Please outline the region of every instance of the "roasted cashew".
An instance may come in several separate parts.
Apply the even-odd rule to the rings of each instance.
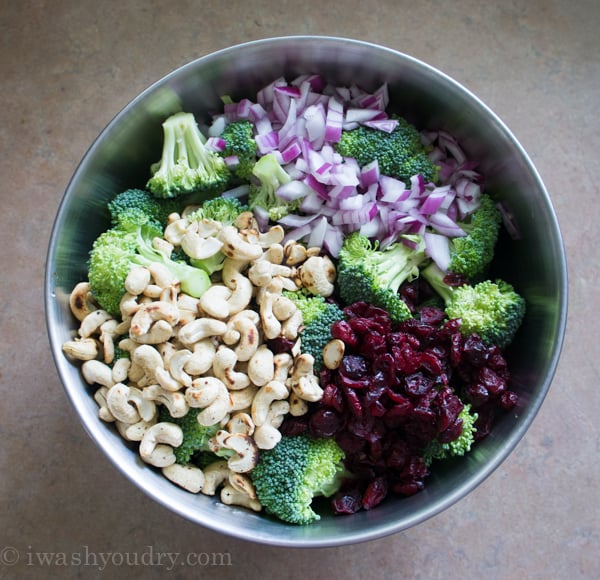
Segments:
[[[195,343],[193,349],[193,353],[185,363],[183,369],[189,375],[200,375],[209,371],[212,367],[216,351],[216,347],[212,338],[205,338]]]
[[[164,231],[163,237],[169,242],[175,246],[180,246],[184,235],[187,233],[188,225],[189,225],[187,219],[180,218],[172,221],[167,225]]]
[[[305,415],[308,411],[308,403],[304,399],[300,398],[296,392],[292,391],[288,399],[289,407],[289,414],[296,417]]]
[[[122,383],[118,383],[110,388],[106,396],[106,400],[108,408],[113,416],[120,422],[128,424],[134,424],[141,420],[148,421],[155,415],[156,411],[155,404],[142,396],[142,392],[138,389],[134,387],[130,387]]]
[[[289,392],[285,384],[279,381],[271,381],[259,389],[252,403],[251,414],[254,424],[257,426],[263,425],[267,419],[268,415],[269,409],[273,401],[287,399]]]
[[[164,422],[160,422],[151,426],[145,431],[139,446],[139,452],[143,461],[157,467],[165,467],[176,462],[176,458],[173,452],[173,447],[178,447],[183,442],[183,433],[180,427],[174,423]]]
[[[205,237],[201,237],[198,233],[188,229],[181,239],[181,246],[183,250],[190,258],[194,259],[203,260],[212,257],[220,251],[224,243],[216,237],[211,236]]]
[[[191,387],[188,387],[185,392],[185,398],[189,406],[203,409],[198,415],[198,422],[204,426],[211,426],[217,424],[227,416],[231,409],[232,403],[229,392],[223,382],[215,377],[201,377],[194,380]]]
[[[292,273],[292,271],[290,267],[284,265],[273,263],[267,259],[261,258],[261,259],[254,261],[252,265],[248,270],[248,277],[254,285],[260,287],[267,286],[275,276],[289,277]]]
[[[98,308],[93,299],[89,282],[80,282],[74,288],[69,297],[69,305],[72,313],[78,321],[82,322],[87,316]]]
[[[286,383],[301,399],[310,402],[315,402],[322,399],[323,391],[319,384],[318,378],[314,374],[314,357],[306,352],[296,357],[290,377]]]
[[[248,413],[242,412],[237,412],[231,416],[229,420],[226,425],[226,430],[230,433],[240,433],[251,436],[253,434],[255,427],[251,417]]]
[[[146,430],[157,422],[157,413],[150,421],[141,420],[133,424],[129,424],[118,421],[115,424],[121,436],[128,441],[138,442],[141,441]]]
[[[248,387],[240,390],[230,392],[230,397],[232,401],[232,405],[231,410],[232,412],[236,411],[247,410],[251,407],[252,402],[258,391],[258,386],[250,384]]]
[[[247,242],[242,237],[236,227],[232,226],[226,226],[219,232],[218,237],[223,244],[221,251],[227,256],[236,260],[241,260],[249,262],[256,260],[262,255],[262,249],[260,245]]]
[[[237,356],[233,350],[224,345],[220,345],[216,351],[212,367],[214,375],[223,382],[228,389],[233,390],[241,390],[248,386],[250,382],[248,375],[235,370],[236,364],[238,360]]]
[[[284,249],[284,259],[285,263],[289,266],[296,266],[304,262],[307,258],[307,252],[306,247],[302,244],[295,241],[290,241],[285,244]]]
[[[148,268],[141,266],[133,266],[129,271],[124,284],[126,291],[130,294],[136,296],[142,294],[147,286],[150,284],[151,276],[150,270]]]
[[[256,427],[253,436],[255,442],[258,448],[263,450],[274,448],[281,439],[282,435],[279,429],[286,415],[290,409],[290,404],[284,400],[279,400],[274,402],[270,405],[265,422],[261,425]]]
[[[173,327],[165,320],[157,320],[150,328],[147,333],[139,335],[132,335],[130,331],[130,337],[137,342],[141,344],[159,344],[167,341],[173,336]]]
[[[185,349],[180,349],[175,352],[169,357],[168,366],[170,374],[173,379],[185,387],[191,386],[192,382],[191,376],[185,371],[185,367],[193,355],[192,351]]]
[[[276,380],[285,383],[289,375],[291,369],[293,365],[293,360],[292,356],[288,353],[284,352],[275,354],[273,359],[274,367],[274,371],[273,380]]]
[[[226,332],[227,326],[225,322],[210,318],[203,317],[194,320],[181,327],[178,333],[178,338],[184,345],[189,346],[209,337],[221,336]]]
[[[97,340],[92,338],[76,338],[73,340],[67,341],[62,345],[62,349],[65,354],[70,357],[82,361],[93,360],[97,358],[99,353]]]
[[[99,309],[90,313],[83,319],[79,328],[78,333],[82,338],[87,338],[97,333],[101,325],[113,317],[105,310]]]
[[[127,380],[131,363],[130,358],[126,357],[122,357],[114,361],[112,368],[112,378],[115,383],[121,382],[125,382]]]
[[[228,478],[228,482],[223,487],[221,491],[220,498],[223,503],[227,505],[236,505],[252,509],[254,511],[259,512],[263,509],[260,502],[257,498],[255,489],[249,477],[238,473],[231,473]]]
[[[170,326],[174,326],[179,321],[179,311],[177,307],[170,302],[158,300],[143,304],[138,308],[131,321],[130,334],[134,339],[139,336],[147,334],[154,321],[166,321]]]
[[[97,360],[88,360],[83,363],[81,368],[83,377],[88,384],[98,384],[110,388],[115,384],[112,375],[112,369],[104,363]]]
[[[154,401],[165,406],[168,410],[172,418],[180,418],[186,415],[189,411],[189,407],[186,398],[183,393],[168,391],[163,388],[159,385],[154,384],[146,387],[143,389],[142,394],[143,398],[149,401]]]
[[[205,483],[205,476],[203,472],[200,468],[190,465],[183,465],[175,463],[162,468],[163,475],[172,482],[186,490],[192,493],[199,493],[202,489]]]
[[[216,460],[216,461],[208,465],[204,470],[205,481],[201,491],[204,495],[215,495],[218,487],[228,480],[230,472],[226,460]]]
[[[273,339],[280,335],[281,331],[281,324],[273,312],[273,306],[276,295],[270,292],[264,293],[264,295],[260,304],[260,312],[262,327],[264,334],[267,339]]]
[[[112,422],[116,421],[115,417],[112,414],[108,408],[106,399],[109,389],[110,388],[104,386],[97,389],[94,394],[94,399],[98,405],[98,415],[100,419],[106,422]]]
[[[136,348],[131,355],[132,364],[138,365],[144,371],[145,384],[149,384],[156,381],[156,374],[158,370],[164,370],[164,363],[163,358],[158,350],[154,346],[144,344]],[[138,383],[142,382],[139,378]]]
[[[199,305],[203,312],[208,316],[219,319],[225,319],[229,317],[230,313],[230,307],[228,301],[232,295],[232,291],[228,286],[221,284],[213,284],[200,298]]]
[[[336,278],[336,271],[335,266],[332,261],[328,256],[310,256],[298,269],[299,276],[303,286],[312,294],[327,297],[332,295],[334,290],[334,282]]]
[[[262,344],[251,357],[248,363],[248,377],[252,383],[260,387],[264,386],[273,379],[275,373],[274,362],[274,354],[268,347],[266,344]]]
[[[323,358],[323,362],[326,368],[333,370],[338,368],[343,358],[345,351],[345,343],[338,339],[333,339],[325,345],[322,352]]]
[[[297,307],[293,314],[282,323],[282,336],[290,340],[294,340],[298,337],[301,328],[303,324],[303,318],[302,313]]]
[[[247,265],[247,261],[228,258],[224,261],[222,273],[222,280],[225,285],[231,289],[232,294],[227,301],[229,309],[229,316],[236,314],[247,308],[252,298],[254,290],[252,282],[240,272]]]
[[[224,440],[225,447],[234,451],[236,454],[228,458],[227,463],[230,470],[239,473],[246,473],[252,470],[258,462],[259,456],[259,452],[257,446],[252,437],[241,433],[235,433],[227,436]]]

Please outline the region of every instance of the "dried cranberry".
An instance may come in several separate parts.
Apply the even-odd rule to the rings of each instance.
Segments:
[[[489,393],[484,385],[480,383],[475,383],[467,387],[465,391],[468,399],[473,405],[474,407],[478,407],[486,403],[489,399]]]
[[[335,495],[331,502],[333,513],[339,515],[349,515],[358,512],[362,506],[361,500],[362,496],[361,492],[357,488],[345,491],[341,491],[336,494]]]
[[[310,416],[309,423],[309,428],[310,432],[313,437],[333,437],[341,426],[342,422],[338,414],[334,411],[327,409],[319,409]]]
[[[308,431],[308,416],[299,417],[295,417],[288,415],[283,423],[280,428],[280,432],[284,435],[289,436],[294,436],[299,435]]]
[[[427,306],[420,308],[419,313],[420,321],[426,324],[438,326],[441,324],[446,317],[445,312],[441,309],[436,307]]]
[[[448,389],[443,389],[439,394],[434,403],[437,413],[437,428],[440,433],[446,431],[457,419],[459,414],[463,409],[464,405],[457,396]]]
[[[500,404],[502,408],[506,411],[513,409],[517,405],[518,401],[518,396],[515,392],[511,391],[505,391],[500,397]]]
[[[416,372],[405,377],[404,383],[404,387],[407,394],[415,396],[419,396],[423,395],[433,388],[433,380],[426,376],[421,372]]]
[[[324,387],[323,391],[323,395],[321,401],[322,405],[333,409],[340,413],[342,413],[344,409],[344,401],[342,393],[339,387],[333,383],[329,383]]]
[[[343,391],[348,408],[352,414],[356,417],[361,417],[363,413],[362,404],[358,395],[354,389],[345,387]]]
[[[470,364],[478,367],[482,366],[486,363],[488,356],[488,349],[481,339],[477,334],[472,334],[465,339],[463,346],[463,358]]]
[[[275,337],[277,338],[267,340],[267,344],[269,348],[274,354],[278,354],[291,352],[295,342],[282,336]]]
[[[478,380],[487,390],[490,394],[495,396],[503,393],[506,389],[506,382],[491,369],[487,367],[483,367],[479,369]]]
[[[461,417],[457,417],[452,424],[438,434],[438,441],[441,443],[448,443],[455,440],[459,438],[462,433],[463,429],[463,421]]]
[[[349,347],[355,347],[358,343],[358,338],[355,333],[350,326],[347,321],[341,320],[333,323],[330,329],[333,338],[341,340]]]
[[[363,509],[368,510],[373,508],[380,504],[386,496],[388,492],[388,483],[386,478],[382,477],[377,477],[370,481],[362,497],[362,505]]]

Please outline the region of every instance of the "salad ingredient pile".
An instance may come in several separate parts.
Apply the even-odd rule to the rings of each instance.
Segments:
[[[144,185],[116,193],[107,206],[111,222],[92,244],[87,279],[75,285],[69,301],[79,327],[62,350],[80,365],[104,421],[112,423],[124,439],[138,446],[140,458],[182,488],[275,517],[287,523],[304,525],[321,519],[315,502],[327,502],[333,515],[373,509],[390,495],[409,496],[423,489],[435,463],[463,455],[491,431],[496,415],[514,408],[519,398],[510,388],[510,374],[503,350],[512,343],[525,314],[525,301],[507,281],[489,278],[502,221],[497,204],[483,189],[483,179],[454,138],[443,131],[422,132],[397,113],[389,113],[387,84],[370,93],[356,86],[333,86],[317,75],[302,75],[289,82],[280,77],[260,90],[254,100],[223,97],[223,110],[200,125],[192,113],[178,112],[165,120],[162,154]]]

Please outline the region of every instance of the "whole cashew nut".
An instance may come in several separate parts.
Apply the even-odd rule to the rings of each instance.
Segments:
[[[154,384],[144,388],[142,392],[143,399],[156,402],[165,406],[172,418],[180,418],[186,415],[190,409],[184,394],[180,392],[173,392],[165,390],[159,385]]]
[[[271,381],[259,389],[252,403],[251,414],[254,424],[259,426],[265,423],[267,419],[270,406],[273,401],[287,399],[289,392],[285,384],[279,381]]]
[[[230,471],[226,460],[217,460],[207,466],[204,470],[205,481],[201,491],[206,495],[215,495],[217,488],[229,479]]]
[[[215,377],[201,377],[194,380],[191,387],[188,387],[185,392],[185,398],[189,406],[203,409],[198,415],[198,421],[200,425],[207,426],[211,426],[217,424],[227,416],[231,409],[232,404],[229,392],[223,382]]]
[[[175,463],[162,468],[163,475],[172,482],[186,490],[192,493],[199,493],[202,489],[205,483],[205,477],[204,473],[200,468],[190,465],[183,465]]]
[[[183,441],[183,433],[180,427],[174,423],[164,422],[160,422],[151,426],[145,431],[139,446],[139,452],[141,457],[145,462],[158,467],[164,467],[176,463],[176,458],[173,452],[173,447],[177,447],[181,445]]]
[[[178,335],[179,340],[185,345],[189,346],[209,337],[221,336],[226,332],[227,326],[225,322],[210,318],[203,318],[205,317],[193,320],[180,328]]]
[[[248,375],[235,370],[238,359],[234,351],[225,345],[220,345],[216,351],[212,366],[214,375],[223,382],[228,389],[233,390],[241,390],[248,386],[250,382]]]
[[[248,377],[252,383],[260,387],[264,386],[273,379],[275,373],[274,360],[274,353],[270,350],[266,344],[262,344],[251,357],[248,363]]]
[[[97,307],[94,303],[89,282],[80,282],[74,288],[69,297],[69,305],[72,313],[78,321],[82,322],[86,317],[89,314],[96,310]]]

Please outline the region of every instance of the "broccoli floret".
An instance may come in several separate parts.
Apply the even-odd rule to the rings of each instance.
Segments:
[[[429,466],[433,460],[438,460],[456,456],[462,456],[471,450],[476,430],[475,424],[478,418],[478,414],[471,410],[471,405],[465,404],[460,412],[458,416],[462,423],[462,433],[454,440],[447,443],[441,443],[436,439],[428,444],[423,454],[426,465]]]
[[[433,263],[422,270],[421,275],[441,297],[445,303],[445,312],[449,319],[461,319],[461,333],[466,336],[477,333],[485,343],[503,348],[510,344],[522,322],[525,313],[526,305],[524,298],[515,291],[512,285],[500,279],[494,281],[486,280],[474,285],[466,284],[455,286],[451,286],[446,282],[445,273]]]
[[[406,183],[415,175],[420,174],[426,182],[436,182],[438,175],[438,167],[429,159],[427,150],[421,141],[418,130],[403,118],[396,115],[390,116],[397,121],[397,125],[393,131],[389,132],[364,126],[342,132],[341,137],[335,148],[342,156],[355,159],[362,168],[377,159],[380,172],[384,175],[394,177]]]
[[[211,454],[214,461],[224,453],[219,451],[219,455],[213,453],[209,445],[209,440],[214,437],[221,427],[217,424],[210,426],[204,426],[199,423],[197,417],[202,408],[190,408],[186,415],[182,417],[172,418],[166,406],[162,405],[159,408],[159,422],[169,422],[178,425],[182,430],[183,436],[183,440],[180,446],[173,448],[177,463],[185,465],[195,461],[197,457],[203,461],[206,459],[205,454]],[[235,452],[231,450],[225,450],[225,454],[231,455]]]
[[[320,496],[329,497],[337,492],[346,474],[343,462],[346,456],[333,438],[312,438],[305,434],[294,436],[284,436],[273,449],[262,452],[258,464],[250,473],[259,501],[268,513],[286,522],[301,525],[309,524],[320,519],[320,515],[315,512],[311,506],[314,498]]]
[[[340,252],[337,268],[337,284],[340,297],[347,304],[363,301],[387,310],[393,322],[401,322],[413,316],[410,309],[398,293],[400,286],[406,281],[411,281],[419,276],[419,268],[428,259],[425,253],[425,245],[421,235],[407,235],[402,237],[408,244],[400,240],[383,250],[379,249],[378,243],[355,231],[345,239]]]
[[[501,223],[501,214],[492,198],[485,194],[480,197],[480,205],[465,221],[458,224],[466,233],[465,237],[450,238],[450,256],[449,271],[463,276],[473,282],[484,273],[492,261]]]
[[[213,194],[221,192],[225,189],[229,180],[230,172],[223,158],[215,152],[207,149],[205,145],[206,139],[199,129],[193,114],[181,112],[171,116],[163,123],[164,142],[160,161],[152,165],[151,169],[152,175],[146,186],[156,197],[171,198],[199,191]]]
[[[119,316],[121,299],[125,293],[125,280],[131,268],[135,265],[147,266],[157,262],[163,264],[175,279],[180,281],[182,291],[194,297],[200,297],[211,285],[210,278],[204,270],[176,261],[154,249],[152,245],[153,237],[162,237],[162,230],[152,221],[131,230],[114,227],[100,234],[93,244],[88,264],[88,277],[92,293],[95,299],[102,308],[114,316]]]
[[[240,120],[228,123],[220,137],[226,142],[225,149],[219,154],[224,158],[229,157],[233,157],[237,158],[237,163],[230,167],[234,183],[248,183],[252,177],[252,171],[257,160],[257,154],[258,148],[254,138],[254,126],[249,120]]]
[[[284,291],[284,295],[293,300],[303,317],[303,325],[300,330],[301,352],[312,355],[314,359],[314,367],[317,372],[322,368],[323,362],[322,351],[326,344],[332,340],[331,329],[332,324],[343,319],[344,314],[341,308],[335,303],[326,301],[321,295],[310,295],[301,290],[294,292]]]
[[[267,210],[270,219],[276,221],[288,214],[293,212],[299,208],[301,200],[286,201],[278,197],[276,193],[277,189],[282,185],[291,181],[291,177],[283,168],[272,153],[263,156],[257,161],[252,170],[252,175],[259,179],[259,184],[251,183],[249,194],[248,205],[251,210],[260,207]]]
[[[190,223],[194,221],[200,221],[204,219],[218,221],[224,226],[232,225],[243,212],[248,211],[248,207],[242,204],[238,198],[232,198],[216,197],[205,201],[197,210],[188,215],[187,219]]]
[[[168,220],[168,216],[172,213],[181,211],[181,203],[174,199],[164,199],[158,198],[148,191],[140,189],[129,189],[120,193],[111,200],[107,206],[111,216],[112,225],[128,230],[134,229],[138,226],[151,222],[158,227],[164,227]]]

